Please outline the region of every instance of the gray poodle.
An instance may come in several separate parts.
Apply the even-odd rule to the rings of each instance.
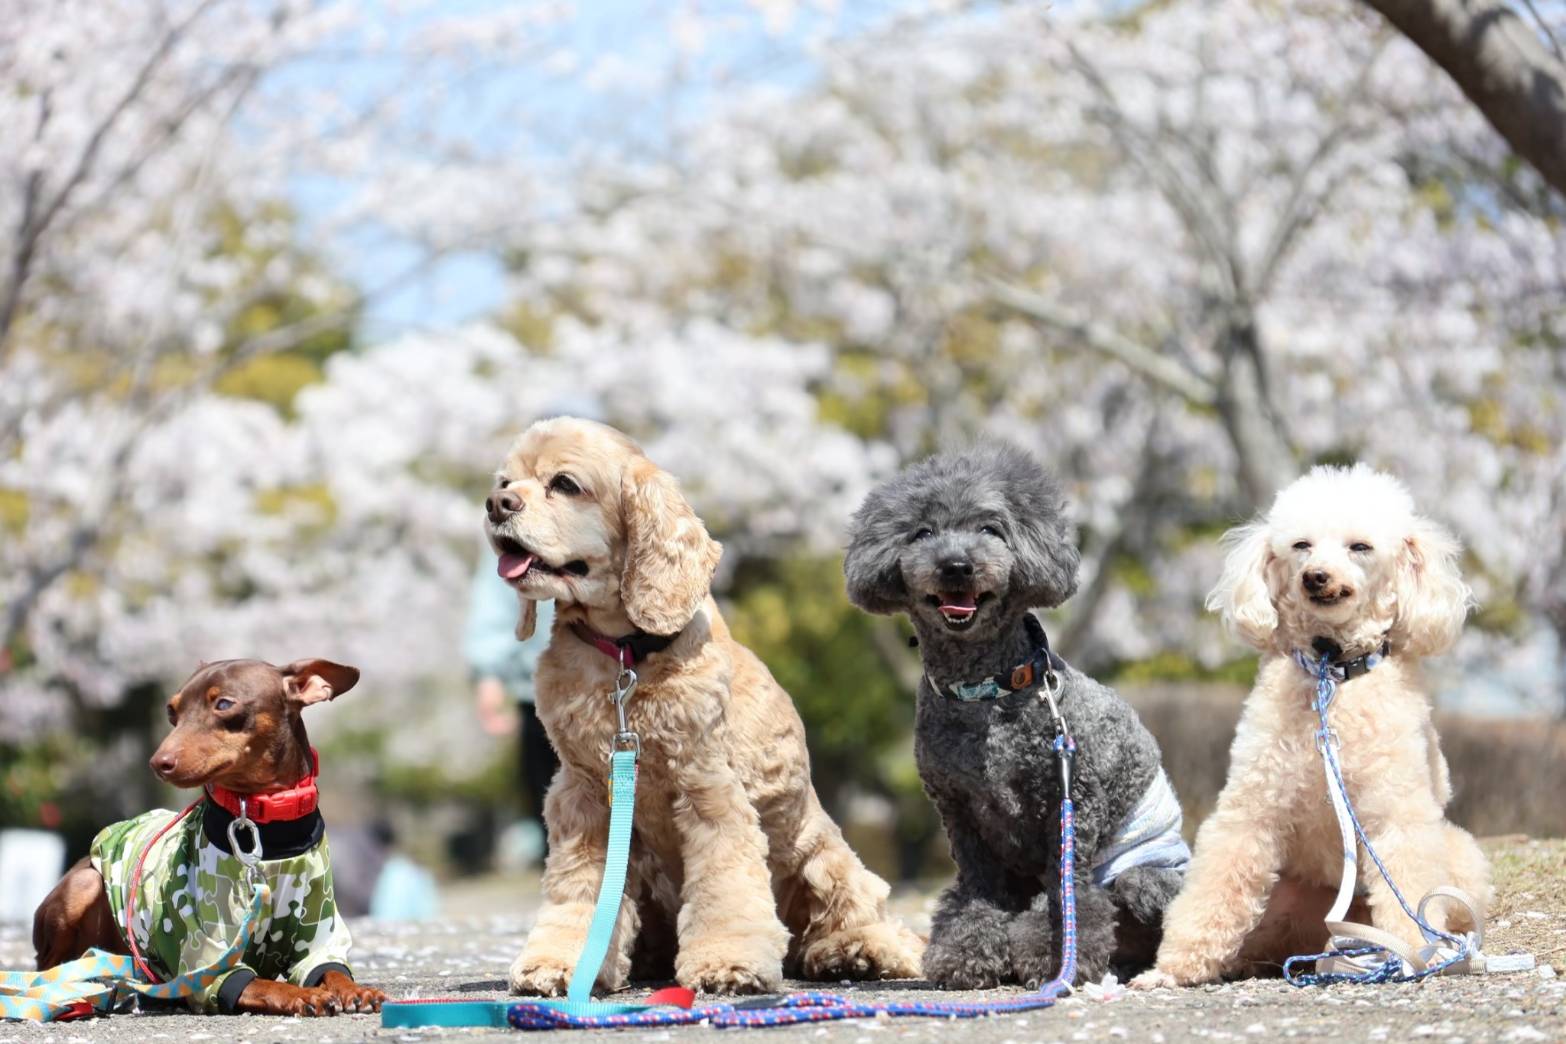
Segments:
[[[1015,446],[997,445],[920,461],[874,490],[855,515],[845,566],[849,597],[869,613],[907,612],[913,623],[925,670],[917,695],[915,745],[918,769],[948,834],[958,876],[939,899],[923,967],[924,976],[947,988],[982,988],[1012,981],[1033,987],[1057,974],[1060,962],[1059,857],[1060,776],[1051,744],[1056,731],[1040,685],[1052,673],[1060,684],[1057,700],[1078,748],[1071,782],[1075,806],[1079,981],[1098,980],[1112,964],[1124,972],[1149,965],[1157,949],[1164,909],[1180,889],[1189,852],[1180,836],[1180,808],[1161,768],[1159,746],[1124,699],[1056,658],[1031,607],[1055,607],[1075,592],[1079,558],[1058,485],[1036,461]]]

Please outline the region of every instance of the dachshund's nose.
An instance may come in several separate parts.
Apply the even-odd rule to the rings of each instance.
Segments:
[[[155,774],[160,778],[166,779],[173,774],[177,767],[177,759],[172,753],[155,753],[150,762],[150,766]]]
[[[958,558],[954,557],[942,561],[939,566],[940,576],[943,581],[964,581],[969,580],[973,577],[974,569],[972,562],[966,558]]]
[[[1331,581],[1331,574],[1323,569],[1314,569],[1305,571],[1302,578],[1304,587],[1311,593],[1317,593],[1327,586]]]
[[[499,523],[508,517],[521,511],[523,506],[522,500],[519,494],[508,489],[496,491],[485,500],[485,509],[489,520],[493,523]]]

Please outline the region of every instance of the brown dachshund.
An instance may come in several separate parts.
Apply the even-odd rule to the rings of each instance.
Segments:
[[[125,955],[135,948],[160,980],[208,969],[236,941],[250,906],[250,889],[232,841],[247,855],[261,845],[257,870],[272,890],[270,909],[263,909],[239,964],[214,975],[204,975],[188,1003],[199,1012],[312,1015],[378,1011],[385,994],[355,983],[347,964],[349,929],[336,911],[323,821],[317,807],[316,762],[300,715],[305,707],[334,698],[358,682],[358,669],[321,660],[303,660],[281,668],[256,660],[229,660],[201,666],[166,705],[172,729],[150,760],[156,775],[179,788],[204,787],[206,795],[180,819],[162,809],[106,828],[93,841],[90,855],[76,864],[43,902],[34,919],[34,945],[40,970],[71,960],[94,947]],[[256,826],[234,825],[241,812]]]

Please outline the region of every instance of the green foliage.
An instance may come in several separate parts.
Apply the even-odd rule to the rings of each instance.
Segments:
[[[1130,685],[1158,682],[1212,682],[1248,685],[1253,681],[1257,667],[1257,657],[1250,655],[1227,661],[1215,667],[1206,667],[1187,655],[1177,651],[1164,651],[1146,659],[1121,664],[1109,674],[1113,684]]]

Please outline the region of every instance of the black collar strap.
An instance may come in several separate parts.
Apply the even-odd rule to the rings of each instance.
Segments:
[[[260,824],[256,827],[261,841],[263,862],[267,862],[299,856],[319,845],[325,834],[324,820],[318,809],[301,818]],[[203,803],[202,829],[206,840],[224,854],[232,854],[227,834],[228,827],[237,817],[210,799]],[[248,844],[247,831],[240,834],[241,845]]]
[[[1334,675],[1341,672],[1341,681],[1349,681],[1366,674],[1390,654],[1390,644],[1388,639],[1384,638],[1379,647],[1358,657],[1346,660],[1342,658],[1342,649],[1334,640],[1324,637],[1317,637],[1312,640],[1312,649],[1319,661],[1325,660],[1332,666]]]
[[[670,635],[656,635],[638,630],[626,635],[616,638],[601,634],[583,622],[578,621],[571,624],[572,631],[580,640],[596,648],[601,652],[623,666],[633,666],[652,654],[664,651],[679,637],[680,632]]]
[[[1026,661],[1006,671],[982,679],[974,683],[953,683],[944,689],[938,688],[942,695],[959,702],[983,702],[998,699],[1016,692],[1032,689],[1043,681],[1048,673],[1061,673],[1066,667],[1065,662],[1050,649],[1047,635],[1041,622],[1031,612],[1025,616],[1025,624],[1035,647],[1033,655]]]

